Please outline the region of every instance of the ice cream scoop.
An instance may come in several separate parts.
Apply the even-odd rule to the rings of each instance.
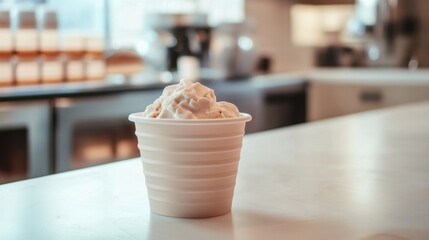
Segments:
[[[146,108],[146,109],[142,114],[143,117],[154,118],[185,119],[208,119],[229,118],[240,117],[239,111],[235,105],[231,103],[222,101],[217,103],[216,97],[213,90],[197,82],[195,83],[188,80],[181,80],[178,84],[167,86],[164,90],[162,95]]]

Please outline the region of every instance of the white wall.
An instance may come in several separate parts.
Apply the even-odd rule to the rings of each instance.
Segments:
[[[313,50],[310,48],[297,47],[292,45],[290,33],[290,1],[282,0],[246,0],[245,5],[245,11],[246,17],[253,19],[256,23],[256,27],[253,32],[253,36],[257,47],[260,53],[268,55],[272,58],[273,62],[272,68],[273,72],[280,72],[303,69],[311,67],[313,62]]]

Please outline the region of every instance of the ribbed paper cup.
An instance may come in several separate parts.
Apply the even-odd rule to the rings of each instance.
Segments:
[[[135,123],[139,149],[141,156],[151,210],[156,213],[167,216],[189,218],[201,218],[218,216],[230,212],[244,132],[246,122],[251,121],[251,116],[242,112],[238,118],[214,119],[200,119],[196,120],[190,119],[179,120],[173,119],[157,119],[142,117],[140,112],[129,115],[129,120]]]

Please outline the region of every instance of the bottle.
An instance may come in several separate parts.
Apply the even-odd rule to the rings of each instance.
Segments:
[[[18,25],[17,29],[15,33],[15,44],[14,49],[16,54],[16,58],[15,75],[17,85],[21,85],[38,84],[40,81],[40,73],[39,58],[38,56],[39,52],[38,35],[35,11],[33,10],[20,10],[18,16]]]
[[[40,34],[40,46],[41,68],[41,77],[42,83],[55,83],[62,82],[64,78],[64,74],[62,59],[60,54],[59,43],[59,34],[58,30],[57,15],[55,11],[49,10],[43,10],[42,17],[43,21]]]
[[[13,45],[12,34],[10,24],[10,12],[6,10],[0,10],[0,40],[1,38],[0,45],[0,86],[9,86],[13,85],[13,68],[12,63],[13,49]]]
[[[106,73],[106,64],[104,55],[105,47],[103,38],[100,36],[88,36],[85,40],[85,78],[89,80],[104,80]]]
[[[67,82],[80,82],[85,80],[84,71],[84,38],[80,34],[74,33],[76,34],[72,34],[66,35],[63,39],[62,44],[62,48],[63,54],[65,58],[65,77]]]

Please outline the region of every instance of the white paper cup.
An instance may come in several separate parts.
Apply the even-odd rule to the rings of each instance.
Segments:
[[[156,213],[167,216],[189,218],[201,218],[218,216],[230,212],[234,190],[243,137],[245,129],[245,123],[251,120],[250,114],[241,113],[240,117],[220,119],[185,119],[181,120],[173,119],[157,119],[142,117],[140,112],[129,115],[129,120],[135,123],[139,149],[141,156],[151,210]]]

